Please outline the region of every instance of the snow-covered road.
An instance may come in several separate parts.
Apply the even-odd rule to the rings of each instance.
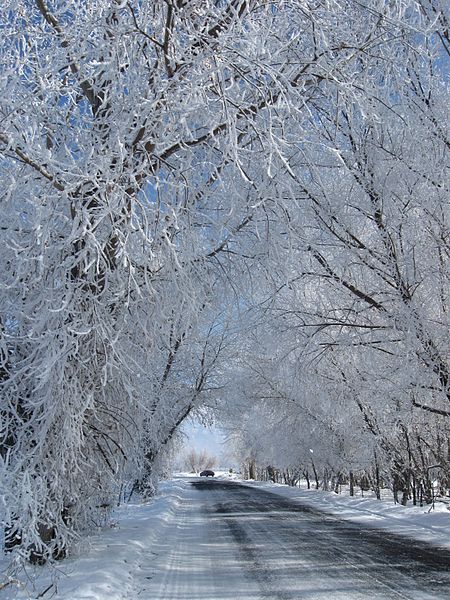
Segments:
[[[182,474],[161,484],[160,494],[148,503],[130,503],[117,508],[112,527],[105,527],[93,533],[89,542],[81,543],[65,561],[42,567],[28,565],[16,573],[11,573],[6,555],[0,563],[0,600],[189,600],[381,600],[450,599],[450,535],[447,523],[450,517],[446,509],[431,514],[428,507],[400,507],[392,503],[265,483],[229,481],[225,474],[210,481]],[[424,537],[440,547],[403,537],[404,532],[418,540]]]
[[[450,551],[436,550],[424,543],[408,541],[378,530],[365,528],[358,524],[343,521],[264,490],[246,487],[235,482],[193,479],[186,487],[176,517],[166,532],[165,539],[151,568],[135,580],[137,598],[165,600],[210,600],[235,598],[241,600],[268,598],[272,600],[294,600],[421,599],[448,599],[450,595]]]

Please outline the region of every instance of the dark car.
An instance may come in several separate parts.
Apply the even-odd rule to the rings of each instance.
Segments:
[[[214,477],[215,473],[211,470],[204,470],[200,473],[200,477],[210,477],[208,476]]]

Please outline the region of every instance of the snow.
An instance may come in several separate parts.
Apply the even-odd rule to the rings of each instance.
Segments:
[[[14,578],[19,580],[20,585],[12,584],[0,591],[0,600],[17,600],[36,598],[50,586],[53,587],[43,596],[45,599],[54,597],[63,600],[120,600],[135,598],[135,581],[137,576],[146,579],[146,565],[150,564],[155,557],[154,548],[158,546],[174,519],[181,497],[185,492],[186,482],[180,477],[161,484],[159,495],[150,503],[131,503],[117,508],[109,526],[91,535],[88,543],[85,542],[76,549],[73,556],[61,562],[41,567],[28,566],[26,572],[22,571]],[[7,579],[7,559],[3,559],[0,582]]]
[[[132,503],[117,508],[109,526],[92,533],[88,544],[84,541],[71,557],[59,563],[42,567],[29,567],[15,575],[20,583],[13,583],[0,590],[0,600],[22,600],[41,597],[62,600],[128,600],[142,598],[164,599],[176,573],[176,579],[189,586],[194,597],[198,587],[199,597],[210,600],[218,596],[219,586],[221,598],[236,597],[233,589],[245,592],[245,599],[259,596],[253,584],[241,573],[232,551],[232,539],[226,539],[220,533],[220,544],[213,539],[207,539],[206,529],[203,525],[208,516],[200,511],[195,501],[196,490],[189,485],[193,477],[186,474],[177,474],[173,479],[162,483],[157,497],[148,503]],[[300,489],[271,483],[246,481],[245,486],[262,488],[346,519],[427,541],[439,546],[450,548],[450,515],[445,504],[437,503],[435,511],[429,512],[427,507],[402,507],[389,500],[378,501],[371,498],[351,497],[327,492]],[[8,556],[1,561],[1,582],[6,582],[8,575]],[[217,476],[224,479],[237,478],[224,472]]]

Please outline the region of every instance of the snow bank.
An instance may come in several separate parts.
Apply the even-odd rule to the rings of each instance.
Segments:
[[[175,479],[161,484],[159,495],[148,504],[130,504],[117,508],[112,517],[112,521],[109,527],[96,532],[85,542],[76,549],[71,557],[59,563],[42,567],[28,567],[13,575],[8,570],[9,557],[4,557],[0,563],[0,585],[7,581],[9,577],[14,578],[14,582],[0,590],[0,600],[21,600],[39,598],[56,598],[60,600],[127,600],[134,599],[136,594],[133,585],[133,576],[148,568],[155,557],[159,542],[163,539],[166,528],[173,520],[187,482],[182,479]]]

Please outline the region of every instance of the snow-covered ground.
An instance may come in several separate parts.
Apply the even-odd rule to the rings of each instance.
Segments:
[[[175,517],[180,502],[185,492],[186,480],[178,477],[161,484],[158,496],[149,503],[131,503],[117,508],[108,527],[94,533],[74,550],[73,556],[52,566],[36,567],[31,566],[12,575],[8,565],[8,556],[1,560],[0,585],[12,578],[13,582],[0,590],[0,600],[39,598],[65,600],[134,600],[136,596],[135,584],[137,575],[145,579],[148,567],[155,558],[154,548],[160,544]]]
[[[193,477],[180,474],[161,485],[159,495],[149,504],[130,504],[116,509],[110,527],[93,533],[88,542],[84,542],[70,558],[53,566],[30,567],[15,574],[15,580],[0,590],[0,600],[42,598],[64,600],[133,600],[142,598],[156,600],[170,597],[165,594],[167,573],[174,570],[174,562],[181,561],[177,577],[203,590],[198,597],[207,600],[215,598],[214,578],[222,571],[222,587],[228,571],[248,599],[258,597],[257,592],[232,563],[231,556],[221,555],[221,565],[214,557],[214,552],[222,552],[226,545],[222,534],[221,547],[214,548],[214,540],[203,540],[205,515],[201,514],[194,501],[194,495],[200,493],[189,485]],[[317,509],[373,527],[378,527],[450,549],[450,513],[444,505],[437,504],[434,511],[428,513],[428,507],[402,507],[389,500],[381,502],[370,498],[350,497],[327,492],[302,490],[280,485],[257,482],[245,482],[247,486],[260,488],[310,505]],[[8,560],[5,556],[1,563],[0,583],[6,583],[11,574],[7,566]],[[221,598],[235,597],[234,586],[223,588]],[[190,556],[193,568],[185,573],[181,567]],[[229,479],[228,474],[221,474],[218,478]],[[191,543],[199,541],[196,551]]]

